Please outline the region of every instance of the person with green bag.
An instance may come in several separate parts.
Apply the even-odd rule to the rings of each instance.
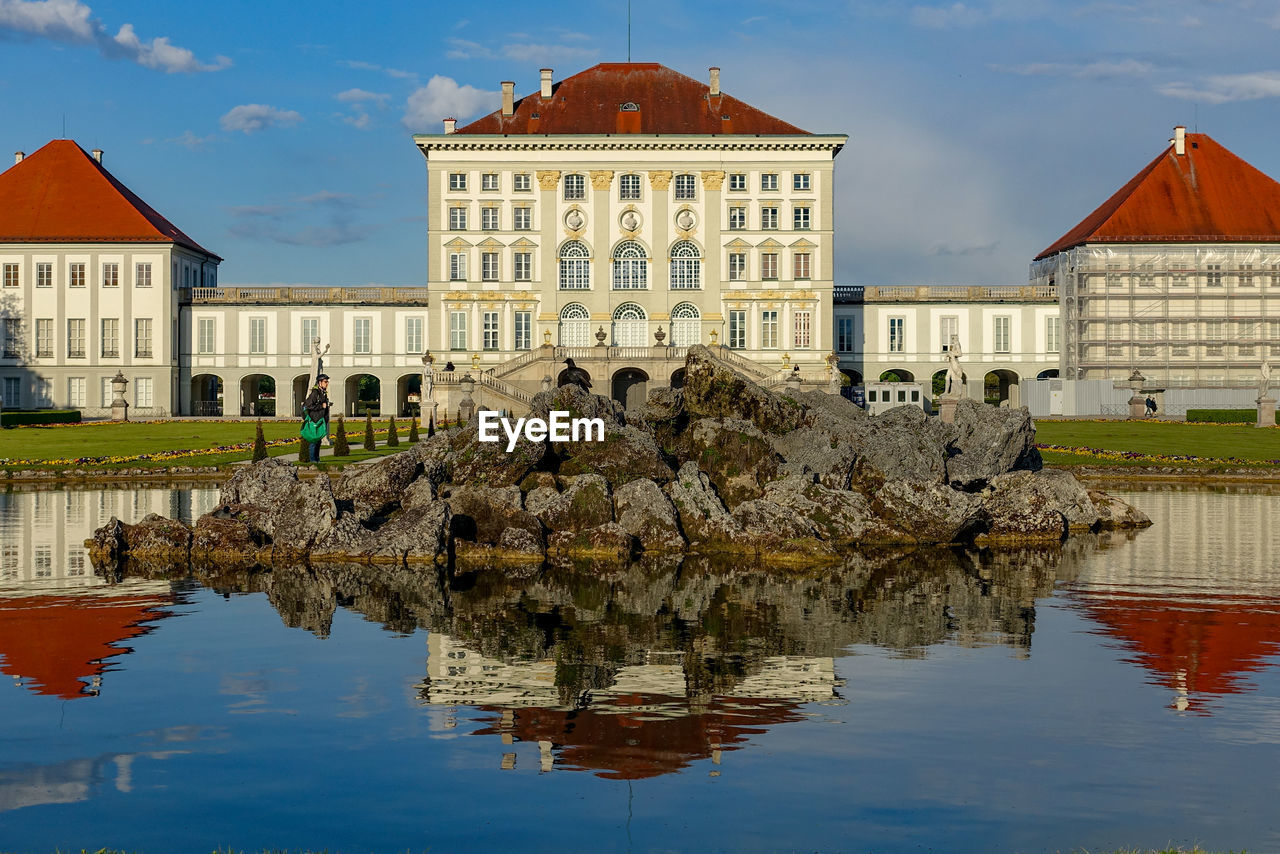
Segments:
[[[330,403],[327,393],[330,378],[324,373],[317,375],[316,385],[310,392],[303,405],[304,419],[300,432],[302,439],[309,443],[311,462],[319,462],[319,450],[321,441],[327,437]]]

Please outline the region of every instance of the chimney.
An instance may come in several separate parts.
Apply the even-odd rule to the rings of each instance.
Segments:
[[[549,68],[540,69],[541,81],[540,97],[545,100],[552,98],[552,80],[553,70]]]
[[[92,150],[92,155],[95,161],[96,161],[100,164],[102,163],[103,151],[104,150],[96,148]]]
[[[22,162],[25,157],[25,153],[22,151],[16,151],[14,157],[14,161],[15,165]]]
[[[709,69],[710,75],[710,79],[709,96],[716,97],[720,95],[720,67],[712,67]]]
[[[444,126],[444,134],[453,134],[455,131],[456,123],[456,119],[452,118],[446,118],[443,120]]]
[[[514,111],[514,81],[501,81],[502,101],[502,117],[509,117],[513,115]]]
[[[1174,137],[1172,141],[1175,155],[1185,155],[1185,137],[1186,131],[1185,126],[1176,126],[1174,129]]]

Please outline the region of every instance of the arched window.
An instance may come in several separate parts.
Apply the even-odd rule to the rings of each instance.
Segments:
[[[699,308],[690,303],[680,303],[671,310],[671,346],[676,347],[686,347],[700,343],[701,331],[701,321]]]
[[[701,289],[701,267],[700,252],[694,243],[687,241],[677,242],[672,248],[670,259],[670,289]]]
[[[624,303],[616,308],[613,314],[613,338],[614,346],[631,347],[649,347],[647,315],[642,307],[634,303]]]
[[[564,290],[584,290],[590,288],[590,252],[586,245],[579,241],[570,241],[561,248],[559,256],[559,289]]]
[[[563,308],[560,314],[559,335],[560,346],[567,347],[589,347],[590,332],[589,327],[589,311],[582,304],[572,303]]]
[[[647,253],[641,245],[633,241],[625,241],[616,248],[612,262],[612,289],[647,289]]]

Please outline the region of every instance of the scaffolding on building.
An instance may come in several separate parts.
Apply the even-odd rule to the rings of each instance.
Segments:
[[[1032,262],[1030,278],[1032,286],[1057,286],[1061,304],[1065,378],[1122,380],[1138,369],[1151,385],[1174,388],[1245,387],[1256,384],[1261,362],[1280,356],[1280,244],[1204,243],[1191,244],[1126,243],[1112,246],[1084,245]]]

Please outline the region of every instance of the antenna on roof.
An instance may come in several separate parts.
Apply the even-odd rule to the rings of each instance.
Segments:
[[[61,138],[66,140],[66,116],[65,111],[62,115],[62,133]]]
[[[1198,133],[1198,102],[1193,105],[1193,126],[1194,132]]]
[[[631,63],[631,0],[628,0],[627,9],[627,62]]]

